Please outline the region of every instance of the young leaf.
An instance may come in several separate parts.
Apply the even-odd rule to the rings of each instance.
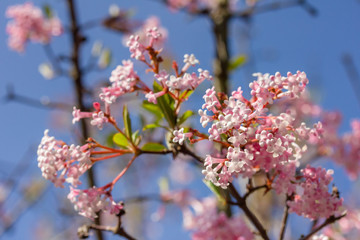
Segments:
[[[124,105],[123,112],[123,118],[125,130],[126,135],[129,137],[131,137],[132,136],[131,121],[128,110],[127,105]]]
[[[145,100],[142,105],[143,108],[151,113],[156,116],[156,120],[158,120],[164,117],[164,116],[161,110],[158,105],[156,105]]]
[[[203,180],[203,181],[208,188],[214,193],[220,203],[225,204],[226,204],[225,194],[224,190],[220,187],[216,186],[211,182],[206,180]]]
[[[43,7],[43,11],[46,17],[46,18],[51,19],[53,16],[53,12],[50,6],[51,5],[45,4]]]
[[[178,125],[180,125],[185,122],[188,118],[196,114],[192,111],[191,110],[187,110],[178,120]]]
[[[242,66],[246,63],[247,59],[247,56],[243,54],[237,56],[231,60],[228,68],[229,71],[233,71]]]
[[[156,128],[161,127],[161,125],[154,123],[150,123],[152,124],[148,124],[143,127],[143,131],[150,129],[152,129]]]
[[[191,96],[194,91],[192,90],[186,90],[188,91],[184,91],[180,96],[180,98],[185,98],[186,100]]]
[[[129,143],[127,139],[125,135],[124,137],[124,135],[120,133],[117,133],[113,135],[113,142],[119,146],[123,148],[128,148],[126,147],[130,144]]]
[[[149,151],[160,152],[167,149],[166,148],[164,145],[163,145],[159,143],[147,143],[140,149],[144,151]]]
[[[139,134],[139,130],[135,131],[132,135],[132,140],[135,145],[138,145],[139,144],[141,140],[141,136]]]
[[[159,106],[167,121],[171,128],[173,128],[175,127],[176,119],[174,112],[174,102],[172,98],[167,94],[166,94],[162,96],[158,98],[157,97],[158,106]],[[155,80],[153,85],[155,93],[156,92],[158,92],[162,90],[162,88]]]

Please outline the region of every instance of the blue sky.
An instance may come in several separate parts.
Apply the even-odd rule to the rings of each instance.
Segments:
[[[232,89],[242,86],[246,87],[252,79],[251,72],[274,73],[278,71],[284,74],[289,71],[301,70],[306,72],[310,81],[310,87],[315,94],[314,98],[327,110],[340,110],[343,115],[342,133],[350,130],[349,121],[360,116],[360,106],[341,60],[342,55],[346,53],[352,56],[355,64],[360,72],[360,2],[356,0],[341,1],[337,0],[318,0],[309,2],[319,10],[318,17],[313,17],[299,7],[261,14],[254,17],[250,24],[250,30],[239,19],[233,22],[231,28],[231,49],[233,55],[248,54],[251,62],[232,75]],[[0,147],[1,179],[7,178],[9,173],[24,156],[31,162],[27,178],[33,179],[41,175],[36,166],[36,152],[28,153],[29,146],[37,146],[46,128],[51,128],[50,133],[60,138],[70,139],[71,123],[70,113],[66,113],[34,108],[13,102],[7,103],[0,101],[0,110],[2,116],[0,127]],[[169,32],[168,46],[173,57],[179,61],[185,53],[194,53],[200,61],[202,68],[211,70],[212,60],[214,50],[209,21],[204,18],[195,18],[181,12],[172,13],[167,8],[153,0],[113,1],[78,0],[78,4],[81,23],[107,15],[109,4],[118,4],[122,9],[134,9],[134,18],[142,20],[152,15],[157,15]],[[28,44],[25,53],[20,55],[7,47],[7,39],[5,28],[8,21],[4,16],[7,6],[24,2],[16,0],[1,0],[0,5],[0,42],[0,96],[2,100],[6,93],[6,85],[11,84],[17,93],[36,99],[48,96],[53,101],[71,103],[71,83],[65,77],[52,80],[44,80],[38,71],[38,66],[47,60],[41,45],[37,44]],[[100,73],[91,74],[87,79],[89,85],[110,75],[111,70],[123,59],[129,59],[128,49],[121,44],[121,35],[98,27],[86,32],[90,39],[83,49],[83,54],[87,60],[93,42],[98,39],[113,50],[114,60],[110,68]],[[6,234],[6,239],[23,239],[24,234],[31,234],[31,222],[45,215],[43,207],[48,211],[52,207],[48,204],[55,204],[52,194],[45,196],[45,207],[40,204],[24,215],[12,232]],[[36,0],[34,5],[50,4],[67,25],[67,16],[64,11],[65,1]],[[352,189],[342,169],[336,168],[335,181],[340,189],[345,189],[345,194],[349,193]],[[57,53],[69,50],[69,37],[64,35],[54,40],[54,48]],[[57,127],[52,123],[54,119],[58,120],[61,127]],[[242,38],[244,31],[250,35],[250,39]],[[184,233],[180,230],[175,230],[180,234],[178,239],[182,239]],[[55,194],[67,194],[60,191]],[[325,165],[329,167],[335,167],[331,164]],[[11,176],[16,179],[21,176]]]

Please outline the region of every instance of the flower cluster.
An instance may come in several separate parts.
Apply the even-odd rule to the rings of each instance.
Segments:
[[[188,91],[193,90],[199,86],[205,79],[212,80],[212,76],[210,75],[209,71],[199,68],[197,73],[187,73],[187,70],[192,66],[199,64],[199,60],[192,54],[184,54],[184,65],[179,72],[178,66],[176,62],[173,63],[174,75],[169,74],[166,70],[159,68],[159,64],[164,60],[158,54],[163,50],[161,49],[167,34],[167,30],[160,26],[158,19],[154,18],[149,18],[144,25],[142,31],[137,32],[138,35],[132,35],[127,38],[127,46],[131,54],[130,57],[146,64],[154,74],[154,77],[163,89],[160,91],[156,91],[149,88],[139,77],[135,71],[133,62],[130,60],[123,61],[112,73],[110,78],[111,86],[103,88],[99,96],[101,100],[107,104],[111,104],[115,102],[117,98],[127,93],[138,91],[145,93],[145,98],[150,102],[156,104],[158,98],[169,92]],[[177,99],[182,102],[185,99]]]
[[[202,108],[206,110],[198,110],[201,117],[200,122],[204,128],[208,123],[212,122],[212,126],[208,129],[209,135],[209,141],[221,141],[227,148],[226,158],[214,158],[209,155],[204,162],[206,168],[203,172],[207,180],[211,180],[216,185],[225,188],[232,180],[233,175],[241,174],[247,178],[260,169],[269,172],[270,170],[284,168],[284,164],[298,161],[306,149],[306,146],[300,147],[298,143],[309,135],[319,137],[321,133],[321,123],[316,124],[313,129],[307,128],[302,125],[298,127],[294,126],[294,118],[290,115],[286,113],[282,113],[278,116],[266,115],[268,111],[268,106],[272,104],[275,99],[286,97],[295,98],[299,96],[308,82],[305,73],[298,72],[294,75],[288,73],[287,77],[283,77],[278,73],[271,76],[268,74],[256,74],[258,79],[250,84],[252,99],[248,100],[243,97],[241,88],[233,92],[229,98],[222,99],[216,93],[214,88],[208,89],[203,97],[205,101]],[[213,115],[208,115],[208,110]],[[223,138],[228,141],[222,142]]]
[[[7,9],[6,14],[7,18],[13,18],[13,21],[9,22],[7,26],[6,30],[9,35],[9,42],[8,40],[9,47],[18,52],[23,52],[25,47],[25,43],[29,40],[45,44],[49,42],[52,36],[58,36],[62,34],[63,30],[62,24],[58,18],[54,16],[48,18],[43,16],[41,9],[36,7],[31,3],[24,3],[26,4],[12,6]]]
[[[53,137],[48,136],[48,130],[45,130],[44,135],[38,148],[37,154],[38,156],[38,166],[42,172],[42,176],[46,179],[54,183],[56,187],[64,187],[63,184],[65,181],[69,183],[74,186],[81,184],[79,177],[93,165],[90,159],[90,152],[87,145],[82,146],[68,145],[62,142],[57,140]]]
[[[106,88],[102,88],[102,92],[99,96],[101,100],[110,104],[114,102],[120,96],[126,93],[134,91],[135,86],[139,80],[139,78],[134,70],[133,66],[133,62],[130,60],[123,60],[121,65],[119,65],[112,71],[110,79],[109,79],[112,85]]]
[[[113,200],[112,196],[100,188],[93,187],[89,189],[83,190],[75,189],[71,187],[70,189],[70,193],[68,194],[68,198],[74,205],[75,210],[79,212],[79,214],[88,218],[93,219],[97,217],[97,213],[101,210],[110,212],[110,214],[118,214],[123,207],[122,203],[117,203]]]
[[[335,214],[339,213],[339,209],[342,205],[343,199],[339,199],[334,192],[334,196],[328,192],[328,186],[332,180],[332,176],[333,171],[331,170],[326,171],[325,169],[321,168],[316,168],[308,166],[301,170],[303,181],[298,184],[296,188],[296,193],[293,200],[287,202],[289,208],[289,212],[294,212],[307,218],[313,219],[323,218],[327,218]]]
[[[191,210],[190,208],[183,208],[184,224],[185,228],[189,230],[193,231],[192,239],[200,240],[213,239],[243,239],[250,240],[254,239],[254,235],[245,223],[240,216],[236,217],[228,218],[224,212],[217,212],[217,203],[216,199],[212,198],[207,198],[202,201],[192,200],[191,205],[194,210],[195,214]]]

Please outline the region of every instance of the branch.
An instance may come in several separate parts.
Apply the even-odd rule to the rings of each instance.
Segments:
[[[342,62],[345,69],[348,75],[349,80],[353,87],[354,92],[357,98],[359,105],[360,103],[360,76],[358,71],[354,63],[353,59],[350,54],[344,54],[342,58]]]
[[[261,189],[265,188],[267,190],[269,189],[268,185],[265,184],[260,186],[254,187],[249,188],[247,193],[245,194],[243,198],[244,198],[245,201],[253,192],[254,192]]]
[[[228,0],[224,0],[219,3],[218,8],[210,13],[211,20],[213,29],[213,35],[215,39],[215,57],[213,66],[214,68],[214,75],[215,79],[214,84],[217,91],[227,94],[228,92],[229,68],[230,60],[229,53],[228,32],[229,22],[231,15]]]
[[[287,203],[288,200],[290,200],[290,198],[291,197],[287,196],[285,202],[285,208],[283,217],[282,222],[281,229],[280,233],[279,240],[283,240],[285,235],[285,232],[287,224],[288,217],[289,211],[288,213],[289,207]]]
[[[316,8],[309,4],[307,0],[295,0],[291,1],[287,1],[285,2],[281,1],[263,5],[256,7],[252,7],[248,9],[234,13],[233,13],[231,17],[235,18],[246,19],[253,15],[270,12],[272,11],[284,9],[298,6],[302,6],[309,14],[313,16],[317,16],[318,12]]]
[[[313,230],[308,234],[305,236],[302,235],[299,239],[300,240],[306,240],[310,239],[310,237],[319,231],[326,226],[335,222],[346,216],[346,213],[338,217],[332,216],[331,215],[328,219],[327,218],[325,222]]]
[[[71,57],[73,68],[72,78],[74,86],[76,97],[77,106],[83,111],[87,109],[86,108],[84,102],[84,89],[82,71],[80,64],[80,49],[86,38],[82,35],[80,30],[80,26],[77,19],[77,12],[75,8],[74,0],[67,0],[67,3],[71,26],[70,26],[72,45]],[[81,119],[80,121],[82,137],[82,140],[84,143],[89,136],[88,130],[88,126],[85,120]],[[95,178],[93,168],[90,168],[87,172],[88,183],[90,187],[95,186]],[[96,233],[98,240],[104,239],[101,230],[95,232]],[[101,225],[101,221],[100,216],[94,220],[97,225]]]
[[[68,104],[64,103],[55,102],[47,101],[43,101],[24,96],[16,94],[14,90],[12,85],[8,85],[6,91],[6,95],[3,99],[4,102],[11,102],[9,101],[17,102],[21,104],[26,105],[33,107],[45,109],[60,110],[64,111],[71,112],[72,106]]]
[[[92,229],[98,231],[96,232],[108,231],[106,232],[111,232],[115,235],[118,235],[124,237],[125,239],[132,240],[136,240],[136,239],[127,233],[122,226],[122,221],[121,217],[125,214],[125,211],[124,210],[120,210],[120,212],[118,215],[118,221],[117,225],[113,227],[111,226],[104,226],[96,224],[85,225],[81,226],[78,230],[78,235],[80,239],[84,239],[89,237],[89,231]]]
[[[64,74],[64,70],[61,67],[60,62],[61,58],[56,56],[56,55],[53,50],[50,44],[44,44],[43,47],[46,54],[48,58],[52,64],[55,69],[56,75],[60,75]]]
[[[259,232],[259,233],[264,240],[269,240],[269,238],[266,231],[263,226],[257,218],[251,211],[247,206],[245,199],[239,195],[239,194],[233,185],[234,184],[230,184],[228,188],[231,194],[236,200],[237,201],[237,205],[242,209],[247,217],[257,229]]]

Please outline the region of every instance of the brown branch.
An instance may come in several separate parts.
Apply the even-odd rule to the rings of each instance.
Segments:
[[[310,239],[310,237],[319,231],[326,226],[335,222],[346,216],[346,213],[340,216],[336,217],[335,216],[331,216],[325,220],[325,222],[321,224],[321,225],[314,229],[308,234],[305,236],[302,235],[299,239],[300,240],[306,240]]]
[[[228,187],[229,190],[232,196],[236,199],[237,203],[237,207],[238,205],[243,211],[247,217],[249,219],[259,232],[260,236],[265,240],[269,240],[269,238],[266,231],[263,226],[258,219],[254,214],[248,207],[246,203],[246,200],[242,197],[240,195],[232,184],[231,183]]]
[[[267,190],[269,189],[267,185],[265,184],[260,186],[255,187],[251,187],[249,188],[247,193],[245,194],[243,198],[246,200],[252,193],[258,190],[263,189],[263,188]]]
[[[91,229],[100,232],[104,231],[111,232],[115,235],[118,235],[124,237],[125,239],[132,240],[136,240],[136,239],[127,233],[122,226],[122,217],[125,213],[125,211],[120,209],[120,213],[118,215],[118,222],[116,226],[104,226],[96,224],[84,225],[78,228],[78,237],[81,239],[85,239],[89,237],[89,233]]]
[[[214,75],[215,79],[214,84],[217,91],[222,92],[226,94],[228,93],[229,67],[230,59],[229,54],[228,33],[229,21],[231,16],[229,6],[228,0],[223,0],[219,2],[218,8],[210,13],[210,17],[212,24],[213,34],[215,41],[215,57],[213,66],[214,70]]]
[[[258,6],[248,8],[248,9],[233,13],[230,17],[235,18],[246,19],[257,14],[265,13],[278,10],[294,7],[298,6],[302,6],[310,15],[315,16],[319,13],[318,12],[316,8],[309,4],[307,0],[294,0],[292,1],[283,1],[275,2]]]
[[[353,87],[353,89],[359,104],[360,104],[360,75],[354,63],[352,56],[349,54],[344,54],[342,58],[342,62],[345,69],[348,75],[348,78]]]
[[[60,62],[61,58],[57,57],[53,50],[53,49],[50,44],[44,44],[43,47],[47,57],[50,61],[55,70],[56,75],[61,75],[65,73],[63,69],[61,67]]]
[[[77,17],[77,13],[75,5],[73,0],[67,0],[68,11],[69,11],[71,25],[70,28],[72,43],[72,47],[71,58],[73,67],[72,76],[76,97],[76,102],[79,109],[85,112],[86,108],[84,102],[84,89],[82,72],[80,62],[80,49],[82,44],[86,39],[81,33]],[[82,142],[85,142],[89,136],[88,131],[88,126],[85,120],[81,119],[80,121],[82,137]],[[90,168],[87,172],[88,183],[90,187],[95,186],[95,178],[93,168]],[[95,232],[98,240],[104,239],[101,230]],[[99,217],[95,219],[95,223],[100,226],[101,224],[100,214]]]
[[[280,230],[279,240],[283,240],[285,235],[285,232],[287,224],[288,217],[289,211],[289,207],[287,203],[288,200],[290,200],[290,198],[291,197],[287,196],[285,201],[285,205],[284,214],[282,219],[281,232]]]
[[[45,101],[43,101],[31,98],[26,96],[20,95],[15,93],[13,86],[9,85],[8,84],[6,92],[7,91],[6,95],[3,100],[5,102],[17,102],[21,104],[26,105],[37,108],[56,110],[60,110],[64,111],[71,112],[72,108],[72,106],[68,104],[64,103]]]

